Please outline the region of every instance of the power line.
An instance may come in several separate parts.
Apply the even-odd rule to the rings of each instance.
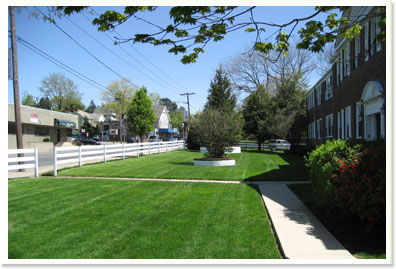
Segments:
[[[63,69],[79,78],[87,83],[100,90],[103,92],[110,92],[114,94],[116,94],[125,98],[129,98],[126,95],[120,92],[116,92],[112,90],[107,88],[99,83],[88,77],[82,74],[76,70],[68,66],[50,55],[46,53],[32,44],[18,36],[18,42],[26,47],[44,58],[49,61]],[[95,83],[96,85],[92,84]],[[102,87],[103,89],[99,88]]]
[[[70,67],[44,52],[36,47],[30,43],[24,40],[18,36],[18,40],[17,41],[22,45],[36,53],[51,62],[58,66],[88,83],[98,89],[103,91],[104,90],[99,87],[106,89],[106,87],[89,78],[77,71]]]
[[[128,42],[126,42],[129,46],[143,58],[148,62],[155,68],[165,76],[180,86],[184,89],[187,90],[187,88],[182,85],[167,74],[164,72],[153,63],[147,58],[138,50]],[[169,85],[173,87],[175,86],[170,84],[154,73],[143,64],[130,54],[123,48],[120,45],[120,49],[121,49],[133,59],[141,65],[147,70],[154,74],[163,81],[167,83]],[[114,31],[120,38],[125,39],[115,28]],[[89,8],[99,17],[100,15],[91,7]],[[202,101],[206,101],[200,97],[197,94],[196,97]],[[111,41],[115,41],[105,33],[104,33]],[[91,22],[87,17],[85,14],[83,14],[86,19],[90,22]],[[178,92],[179,93],[183,91]]]
[[[112,50],[107,47],[102,43],[83,29],[75,23],[68,18],[67,18],[70,22],[78,28],[87,35],[93,39],[99,44],[118,58],[131,67],[140,73],[163,87],[168,89],[177,93],[180,93],[173,89],[163,84],[155,79],[151,77],[134,66],[132,65]],[[136,61],[141,65],[147,70],[149,71],[160,79],[157,75],[141,63],[135,58],[131,55],[125,50],[121,47],[119,48],[121,49]],[[105,35],[112,41],[113,41],[106,33]],[[166,83],[173,87],[173,85],[170,85],[168,82],[164,81]],[[84,15],[86,14],[82,14],[87,18],[85,19],[90,20]]]
[[[115,71],[99,59],[94,55],[87,49],[78,42],[70,35],[54,22],[52,23],[75,43],[87,53],[97,61],[100,63],[112,72],[118,76],[122,79],[124,79],[131,83],[134,87],[139,87],[133,83],[128,79],[127,79]],[[45,17],[47,16],[40,10],[36,7],[33,7],[38,11]]]

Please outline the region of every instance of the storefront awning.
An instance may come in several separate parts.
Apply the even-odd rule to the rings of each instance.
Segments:
[[[54,126],[61,127],[71,128],[76,129],[76,123],[71,121],[64,120],[54,119]]]
[[[172,128],[167,129],[169,128],[160,128],[159,131],[159,133],[179,133],[178,129],[176,128],[172,129]]]

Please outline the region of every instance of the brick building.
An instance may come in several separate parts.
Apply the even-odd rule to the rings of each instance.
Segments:
[[[386,76],[386,51],[385,44],[377,41],[376,37],[381,31],[379,24],[381,18],[378,15],[378,7],[358,7],[354,6],[345,11],[343,16],[350,18],[364,18],[360,23],[362,28],[359,34],[352,39],[339,37],[335,43],[335,56],[332,62],[332,67],[314,86],[308,93],[307,102],[308,136],[308,142],[312,145],[320,144],[329,139],[345,139],[356,138],[373,139],[385,137],[385,110]]]

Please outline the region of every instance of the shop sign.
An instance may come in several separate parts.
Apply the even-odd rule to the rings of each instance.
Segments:
[[[30,122],[34,123],[38,123],[38,114],[31,114],[30,117]]]

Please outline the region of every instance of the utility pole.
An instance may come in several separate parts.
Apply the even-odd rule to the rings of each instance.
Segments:
[[[15,12],[14,7],[9,7],[10,18],[11,34],[11,43],[12,55],[13,77],[13,81],[14,101],[15,119],[16,127],[17,149],[23,149],[22,129],[21,116],[20,104],[19,85],[18,73],[17,50],[16,32],[15,21]],[[18,156],[23,157],[23,154],[18,154]]]
[[[192,95],[196,93],[190,92],[192,93],[187,92],[187,93],[180,94],[181,96],[185,96],[186,94],[187,98],[188,112],[188,125],[187,132],[188,132],[190,125],[190,108],[189,99],[189,95]]]
[[[120,139],[120,143],[122,143],[122,123],[121,108],[121,97],[116,97],[115,100],[120,102],[118,103],[119,109],[119,125],[120,133],[119,135]]]

